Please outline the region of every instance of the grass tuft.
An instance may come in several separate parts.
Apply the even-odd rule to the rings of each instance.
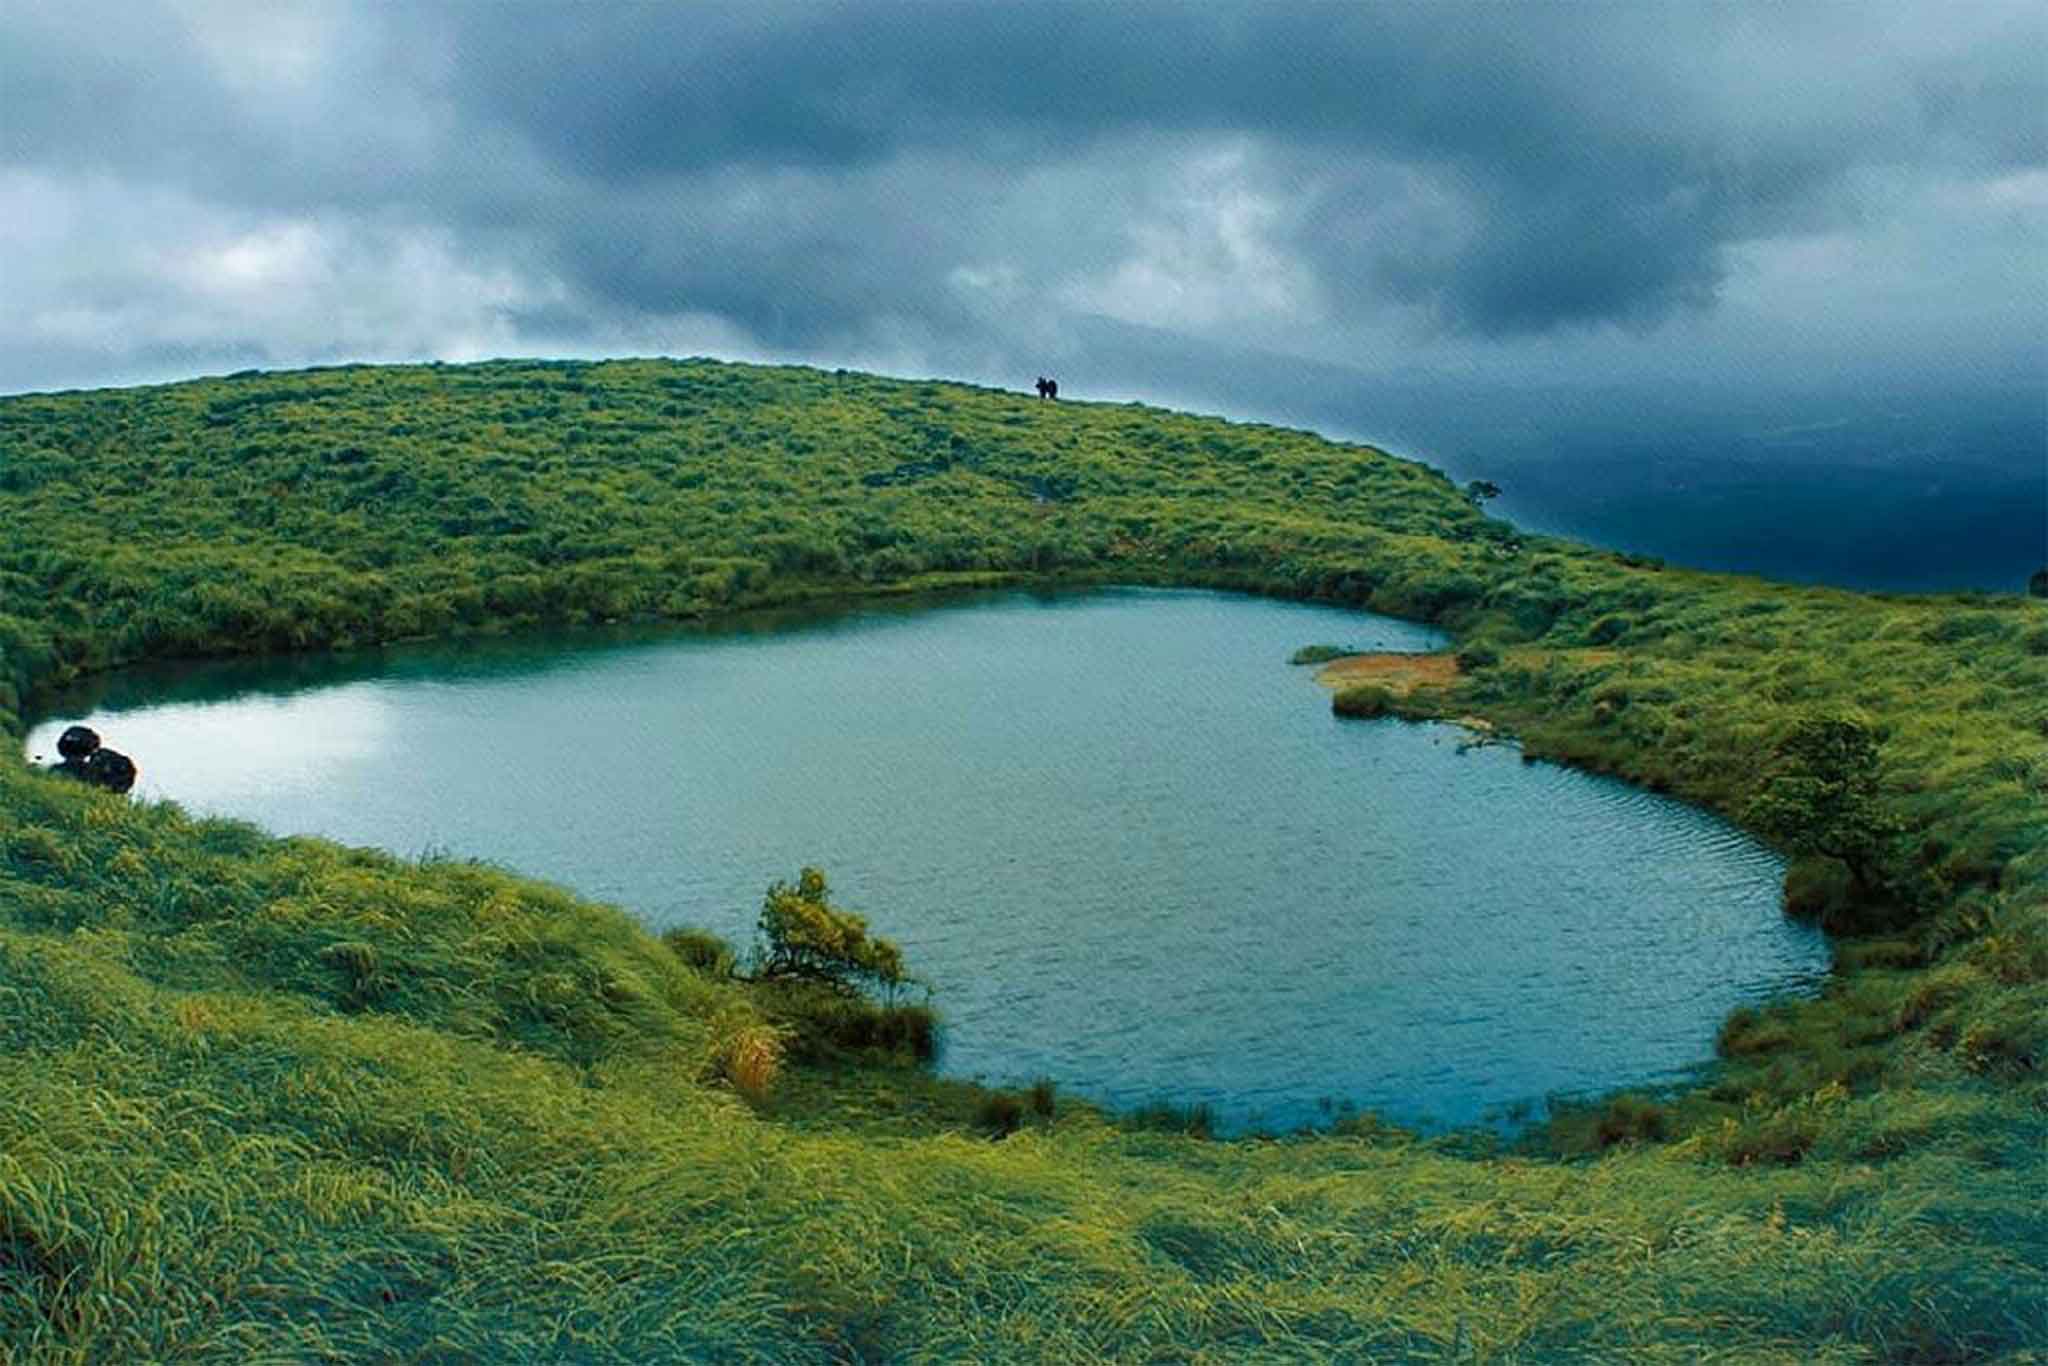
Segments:
[[[1026,1112],[1025,1104],[1015,1095],[1005,1092],[990,1092],[983,1099],[976,1113],[976,1124],[994,1139],[1000,1140],[1018,1131],[1023,1126]]]
[[[723,1060],[723,1074],[739,1092],[753,1100],[763,1100],[771,1092],[783,1066],[784,1056],[783,1038],[777,1030],[764,1024],[746,1026],[736,1032],[727,1044]]]
[[[663,944],[681,961],[694,970],[714,979],[727,979],[733,975],[737,961],[735,950],[729,942],[708,931],[687,927],[676,927],[664,931],[661,937]]]

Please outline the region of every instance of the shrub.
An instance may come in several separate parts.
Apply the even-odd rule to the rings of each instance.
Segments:
[[[1839,922],[1847,905],[1849,881],[1846,869],[1837,860],[1815,857],[1805,857],[1793,860],[1787,868],[1783,890],[1783,908],[1786,914],[1795,918],[1822,923]]]
[[[1455,656],[1459,669],[1469,672],[1495,666],[1500,662],[1501,654],[1496,645],[1489,641],[1475,640],[1466,643],[1457,650]]]
[[[1886,895],[1881,872],[1903,824],[1884,799],[1880,787],[1879,735],[1872,726],[1852,714],[1802,716],[1776,748],[1776,763],[1762,791],[1745,808],[1745,823],[1799,855],[1838,859],[1849,875],[1846,903],[1860,911]],[[1822,921],[1823,928],[1836,932],[1854,930],[1845,913]]]
[[[1033,1113],[1043,1119],[1051,1119],[1056,1113],[1056,1091],[1055,1084],[1050,1078],[1041,1077],[1034,1081],[1028,1094],[1030,1107]]]
[[[691,927],[676,927],[665,931],[661,937],[663,942],[682,962],[699,972],[714,978],[726,978],[732,975],[737,962],[736,955],[731,945],[722,938],[708,931]]]
[[[1610,644],[1622,638],[1630,630],[1631,623],[1627,617],[1616,615],[1609,615],[1596,620],[1587,631],[1586,640],[1588,644],[1597,646]]]
[[[804,867],[795,886],[777,881],[768,887],[758,925],[762,943],[755,949],[756,975],[763,979],[803,979],[855,994],[865,985],[878,985],[891,993],[906,980],[900,950],[892,941],[868,935],[864,918],[829,905],[826,878],[817,868]]]
[[[2014,993],[1997,995],[1962,1027],[1954,1047],[1964,1066],[1972,1072],[2014,1075],[2033,1071],[2048,1060],[2048,1013],[2042,1010],[2041,993]]]
[[[1332,697],[1332,709],[1338,716],[1365,718],[1383,717],[1394,710],[1397,698],[1391,690],[1379,684],[1359,684],[1341,690]]]
[[[1611,1099],[1600,1114],[1595,1131],[1599,1146],[1604,1148],[1625,1142],[1662,1141],[1668,1134],[1668,1113],[1663,1106],[1642,1097],[1624,1094]]]
[[[1625,710],[1632,702],[1632,692],[1627,685],[1620,683],[1609,683],[1597,689],[1593,695],[1596,704],[1604,704],[1610,709],[1610,713]]]
[[[1823,1119],[1808,1107],[1794,1106],[1735,1126],[1721,1136],[1720,1146],[1724,1159],[1734,1166],[1769,1165],[1793,1165],[1802,1161],[1818,1140]]]
[[[1913,941],[1894,938],[1840,941],[1835,946],[1836,963],[1842,971],[1859,971],[1869,969],[1896,971],[1915,969],[1927,965],[1927,955],[1923,946]]]
[[[1966,968],[1947,966],[1927,973],[1914,980],[1911,988],[1895,1010],[1894,1023],[1898,1031],[1917,1029],[1926,1024],[1969,993],[1975,974]]]
[[[359,982],[371,977],[381,968],[380,955],[374,945],[360,941],[342,941],[329,944],[318,953],[321,959],[337,967],[352,980]]]
[[[937,1013],[926,1005],[875,1005],[863,1002],[861,1010],[844,1012],[833,1017],[840,1023],[832,1042],[850,1049],[875,1050],[912,1057],[920,1061],[931,1061],[938,1051],[939,1029]]]
[[[1320,643],[1301,647],[1292,654],[1288,662],[1292,665],[1308,665],[1328,662],[1357,652],[1348,648],[1332,644]]]
[[[1724,1057],[1752,1056],[1786,1048],[1794,1042],[1791,1030],[1783,1020],[1764,1016],[1754,1009],[1745,1007],[1733,1011],[1722,1024],[1717,1037],[1717,1051]]]
[[[802,1061],[831,1061],[849,1054],[887,1054],[928,1062],[936,1056],[941,1038],[937,1012],[925,1005],[884,1005],[817,982],[791,981],[768,984],[756,994],[760,1004],[787,1032],[787,1042]]]
[[[831,906],[824,873],[806,866],[794,886],[779,881],[769,886],[758,926],[761,938],[753,950],[758,1001],[787,1031],[786,1040],[808,1059],[825,1060],[841,1054],[882,1052],[930,1061],[939,1048],[939,1016],[928,1004],[910,1005],[895,1002],[895,991],[912,979],[904,970],[899,948],[888,940],[869,936],[863,918]],[[864,987],[881,987],[889,997],[881,1003],[867,998]]]
[[[2040,922],[2023,922],[2016,919],[1999,925],[1996,932],[1987,934],[1969,948],[1967,959],[2001,984],[2016,986],[2048,980],[2048,925]]]
[[[1205,1141],[1213,1136],[1215,1125],[1214,1109],[1204,1102],[1182,1107],[1162,1100],[1133,1110],[1124,1116],[1122,1122],[1125,1128],[1145,1132],[1179,1133]]]
[[[976,1124],[998,1140],[1008,1136],[1022,1127],[1024,1120],[1024,1105],[1017,1097],[1005,1092],[991,1092],[981,1101],[976,1114]]]

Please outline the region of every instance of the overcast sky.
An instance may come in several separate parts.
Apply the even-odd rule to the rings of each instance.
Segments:
[[[1022,385],[1049,371],[1071,392],[1225,405],[1243,366],[1498,390],[1560,383],[1709,393],[1810,386],[1891,392],[2041,385],[2048,329],[2048,5],[2016,4],[1080,4],[172,4],[12,0],[0,12],[0,393],[331,361],[653,353],[795,360]]]

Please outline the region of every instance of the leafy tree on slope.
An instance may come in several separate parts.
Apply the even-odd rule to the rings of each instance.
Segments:
[[[763,943],[754,950],[760,979],[800,979],[822,983],[855,993],[864,984],[877,985],[892,994],[906,980],[900,948],[890,940],[869,936],[863,917],[830,905],[826,880],[820,869],[804,867],[795,886],[778,881],[769,886],[757,926]]]
[[[1870,723],[1850,714],[1804,716],[1776,748],[1777,769],[1746,809],[1746,823],[1796,853],[1838,859],[1849,873],[1851,901],[1860,906],[1874,903],[1886,892],[1881,868],[1903,824],[1881,796],[1879,736]]]

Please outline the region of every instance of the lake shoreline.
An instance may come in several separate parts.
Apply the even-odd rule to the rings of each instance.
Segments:
[[[0,1327],[83,1359],[352,1352],[441,1340],[496,1356],[541,1342],[614,1342],[636,1357],[765,1355],[800,1332],[891,1354],[1108,1359],[1136,1341],[1093,1326],[1142,1324],[1151,1354],[1653,1356],[1996,1358],[2048,1343],[2042,1143],[2046,992],[2048,610],[2015,594],[1873,595],[1692,570],[1521,531],[1477,508],[1444,473],[1359,445],[1128,405],[1042,402],[974,386],[684,360],[331,368],[1,400],[9,548],[0,573],[0,731],[44,685],[146,658],[247,655],[609,621],[685,621],[812,596],[867,597],[972,577],[1217,588],[1380,611],[1444,628],[1469,664],[1450,689],[1407,699],[1495,719],[1531,755],[1674,793],[1739,820],[1770,787],[1800,717],[1851,712],[1881,731],[1878,796],[1908,834],[1885,849],[1896,897],[1844,900],[1842,869],[1805,857],[1786,883],[1790,910],[1839,929],[1824,993],[1730,1014],[1710,1066],[1680,1088],[1586,1097],[1515,1143],[1370,1132],[1222,1145],[1110,1123],[1088,1106],[987,1095],[875,1057],[793,1056],[781,1091],[743,1092],[746,1049],[775,1034],[772,1001],[697,969],[617,908],[447,855],[410,860],[119,799],[0,762],[0,924],[19,1186],[4,1241],[15,1270]],[[1001,669],[964,725],[1013,708]],[[959,888],[1040,875],[993,859]],[[1427,728],[1355,727],[1356,740],[1421,739]],[[632,733],[582,732],[633,762]],[[1308,713],[1294,689],[1268,676],[1264,694]],[[1171,735],[1180,699],[1144,726]],[[1170,924],[1141,942],[1172,953]]]
[[[653,933],[688,927],[744,946],[762,886],[794,861],[818,865],[933,984],[947,1028],[943,1075],[1017,1085],[1040,1075],[1120,1115],[1164,1101],[1213,1112],[1218,1133],[1330,1123],[1328,1097],[1405,1125],[1460,1128],[1515,1106],[1541,1114],[1545,1095],[1650,1086],[1705,1060],[1722,1015],[1825,968],[1825,950],[1774,916],[1780,862],[1721,821],[1592,776],[1498,764],[1448,766],[1438,731],[1332,728],[1290,688],[1274,690],[1271,657],[1304,631],[1338,631],[1397,651],[1350,661],[1434,680],[1456,672],[1434,629],[1352,610],[1206,590],[1127,587],[1051,593],[1008,590],[763,615],[724,631],[566,631],[397,649],[373,658],[222,666],[153,692],[145,675],[105,680],[122,709],[87,712],[84,722],[149,755],[147,797],[174,801],[193,813],[405,856],[426,847],[522,869],[635,915]],[[1731,962],[1708,983],[1682,970],[1704,947],[1678,916],[1668,869],[1640,857],[1652,845],[1724,891],[1708,915]],[[1169,967],[1133,951],[1120,887],[1146,886],[1145,922],[1179,944]],[[1294,928],[1331,949],[1308,959],[1266,932],[1260,909],[1295,894],[1307,901]],[[1555,937],[1611,940],[1603,964],[1634,956],[1627,980],[1585,992],[1575,946]],[[1036,871],[1029,885],[1004,880],[962,907],[949,890],[970,881],[989,849]],[[606,732],[638,736],[633,788],[618,790],[616,759],[584,729],[598,715]],[[1361,1003],[1351,985],[1401,964],[1390,982],[1458,982],[1411,999],[1388,984]],[[1633,982],[1661,1005],[1622,1017],[1593,1007]],[[1015,693],[999,714],[977,708],[990,674],[1008,668]],[[1569,907],[1542,891],[1577,872],[1585,885]],[[1524,925],[1513,961],[1496,957],[1502,923]],[[1601,1045],[1556,1042],[1567,1020]],[[1231,785],[1215,784],[1214,754],[1230,754]],[[1132,724],[1174,709],[1174,728]],[[44,746],[59,717],[30,732]]]

